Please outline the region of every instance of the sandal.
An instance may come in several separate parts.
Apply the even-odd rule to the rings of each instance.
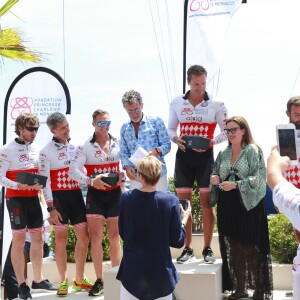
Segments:
[[[230,300],[235,300],[243,298],[248,298],[248,296],[249,298],[248,293],[244,293],[244,294],[236,292],[234,293],[233,293],[230,295],[229,295],[227,299]]]

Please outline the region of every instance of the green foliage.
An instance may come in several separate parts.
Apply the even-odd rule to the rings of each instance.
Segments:
[[[24,45],[24,39],[22,38],[22,34],[19,30],[12,28],[8,28],[2,29],[0,23],[0,57],[8,58],[13,60],[34,62],[35,63],[41,62],[42,58],[42,54],[38,52],[31,50]],[[12,13],[10,9],[20,0],[8,0],[0,9],[0,18],[9,11]]]
[[[76,242],[76,236],[72,225],[70,223],[68,226],[68,240],[66,248],[67,250],[67,261],[70,262],[75,262],[74,255],[75,248]],[[109,252],[109,238],[108,240],[106,225],[104,227],[102,244],[103,250],[103,260],[108,260],[110,259]],[[50,236],[50,246],[49,244],[50,250],[52,250],[55,254],[55,238],[54,231],[52,228]],[[92,261],[90,251],[90,245],[89,245],[87,257],[87,261]]]
[[[269,233],[271,253],[272,258],[273,262],[291,264],[296,254],[297,244],[292,226],[288,219],[282,214],[277,214],[279,215],[272,216],[269,221]]]
[[[193,225],[193,232],[196,233],[200,233],[203,231],[202,220],[202,209],[200,204],[199,195],[199,189],[196,182],[194,184],[192,195],[192,205]],[[168,179],[168,180],[170,187],[170,191],[176,195],[176,191],[174,183],[174,178],[172,177]]]

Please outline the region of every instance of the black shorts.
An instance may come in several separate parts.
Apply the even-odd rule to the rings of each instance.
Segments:
[[[208,149],[207,151],[200,153],[190,149],[186,149],[186,153],[178,149],[176,154],[175,167],[174,178],[175,188],[192,188],[195,180],[197,181],[199,188],[205,188],[209,186],[210,180],[210,176],[212,172],[212,168],[214,163],[213,149]]]
[[[60,213],[63,219],[61,222],[63,224],[68,224],[69,219],[72,225],[74,225],[81,223],[86,222],[86,211],[84,201],[81,190],[79,188],[78,190],[56,191],[52,191],[53,195],[54,205],[59,213]]]
[[[12,230],[21,230],[26,228],[30,229],[41,228],[43,225],[43,217],[40,203],[39,199],[36,195],[35,197],[15,197],[7,198],[6,203],[9,214],[11,225]]]
[[[119,216],[119,205],[121,193],[121,189],[119,188],[109,191],[103,191],[89,188],[88,191],[86,201],[86,207],[87,215],[91,214],[92,215],[99,215],[104,216],[105,219]]]

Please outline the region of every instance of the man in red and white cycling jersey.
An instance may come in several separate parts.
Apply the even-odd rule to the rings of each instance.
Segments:
[[[19,298],[24,299],[32,298],[29,288],[25,281],[24,271],[25,261],[23,251],[25,243],[26,230],[28,230],[31,240],[30,258],[32,263],[34,279],[32,283],[32,289],[56,290],[56,289],[48,280],[43,278],[42,273],[43,247],[43,217],[38,195],[38,190],[42,189],[42,185],[37,184],[33,185],[24,184],[17,182],[17,176],[19,172],[38,173],[38,147],[33,142],[37,134],[39,127],[39,121],[37,117],[30,113],[23,113],[18,116],[15,122],[15,131],[18,137],[0,149],[0,184],[6,188],[6,192],[5,196],[11,224],[12,234],[11,260],[19,286],[18,290]]]
[[[125,173],[120,172],[120,150],[118,142],[109,132],[111,122],[108,112],[98,109],[92,114],[92,124],[95,130],[92,136],[82,145],[78,146],[74,158],[74,163],[71,164],[71,177],[79,182],[88,184],[88,190],[86,202],[86,209],[88,226],[91,239],[91,254],[96,275],[96,280],[92,288],[89,292],[89,296],[97,296],[103,293],[104,289],[102,269],[103,254],[102,243],[103,232],[105,221],[107,228],[107,232],[110,244],[110,256],[112,267],[119,265],[121,258],[121,250],[118,226],[119,204],[121,192],[120,185]],[[112,186],[102,181],[103,176],[107,175],[107,173],[119,173],[118,177],[117,184]],[[87,175],[81,170],[85,167]]]
[[[174,179],[176,189],[179,199],[187,199],[191,202],[194,182],[196,180],[198,184],[203,215],[204,245],[203,256],[205,263],[213,263],[215,260],[212,249],[210,248],[215,220],[215,214],[214,209],[210,207],[210,202],[209,181],[213,163],[214,163],[213,146],[226,140],[227,136],[224,132],[227,116],[227,109],[224,103],[219,101],[206,92],[206,85],[207,71],[202,66],[194,65],[187,70],[187,79],[190,89],[186,94],[177,97],[170,103],[170,109],[168,129],[169,135],[171,140],[179,146],[176,155]],[[178,263],[183,263],[196,259],[192,247],[192,216],[190,216],[186,228],[186,234],[185,247],[181,255],[177,260]],[[210,139],[210,146],[208,150],[196,149],[186,149],[184,142],[182,138],[183,135],[198,136],[204,137]],[[214,133],[217,123],[221,130],[220,134],[214,137]],[[177,135],[177,129],[180,124],[180,136]]]
[[[92,285],[84,275],[84,270],[89,240],[89,236],[87,228],[85,205],[81,190],[78,182],[73,180],[69,176],[69,169],[70,163],[75,153],[75,147],[69,143],[70,137],[70,133],[69,124],[64,114],[56,112],[48,116],[46,123],[53,134],[52,140],[40,151],[39,160],[39,165],[40,173],[50,178],[47,182],[44,192],[45,199],[50,213],[50,222],[54,225],[55,241],[55,258],[61,281],[57,294],[59,296],[67,296],[68,292],[67,259],[67,254],[66,247],[68,239],[68,220],[72,224],[77,239],[75,249],[76,273],[72,288],[77,291],[84,289],[90,290]]]

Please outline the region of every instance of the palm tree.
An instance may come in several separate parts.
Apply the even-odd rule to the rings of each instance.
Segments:
[[[2,29],[0,24],[0,57],[3,57],[15,60],[23,61],[36,62],[41,62],[41,53],[33,51],[29,49],[23,45],[23,41],[20,33],[17,29],[12,28],[8,28]],[[7,12],[9,11],[11,7],[15,5],[20,0],[8,0],[0,9],[0,18]]]

